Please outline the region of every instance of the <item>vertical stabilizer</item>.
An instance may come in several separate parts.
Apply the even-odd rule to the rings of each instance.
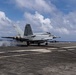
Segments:
[[[33,35],[33,34],[30,24],[26,24],[24,32],[24,36]]]

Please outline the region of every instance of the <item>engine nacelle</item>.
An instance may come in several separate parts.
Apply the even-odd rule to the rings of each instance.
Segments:
[[[12,39],[14,39],[18,41],[24,42],[23,41],[23,39],[19,36],[17,36]]]

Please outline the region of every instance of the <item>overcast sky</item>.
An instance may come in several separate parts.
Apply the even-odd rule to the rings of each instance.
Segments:
[[[26,24],[27,23],[31,24],[32,27],[34,32],[48,32],[48,31],[57,36],[60,36],[61,38],[60,40],[72,41],[76,41],[76,0],[0,0],[0,36],[15,36],[16,34],[16,33],[12,25],[15,24],[20,26],[23,31],[24,29],[24,27]]]

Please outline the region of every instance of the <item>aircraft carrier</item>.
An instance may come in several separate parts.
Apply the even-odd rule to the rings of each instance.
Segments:
[[[76,43],[74,42],[60,42],[56,43],[51,43],[47,46],[42,45],[40,46],[35,45],[27,46],[26,45],[13,47],[14,46],[4,47],[0,47],[0,75],[76,75]]]

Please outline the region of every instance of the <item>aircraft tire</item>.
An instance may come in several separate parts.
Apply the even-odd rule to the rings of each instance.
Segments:
[[[48,45],[48,43],[45,43],[45,45]]]
[[[40,46],[40,43],[38,43],[38,46]]]

